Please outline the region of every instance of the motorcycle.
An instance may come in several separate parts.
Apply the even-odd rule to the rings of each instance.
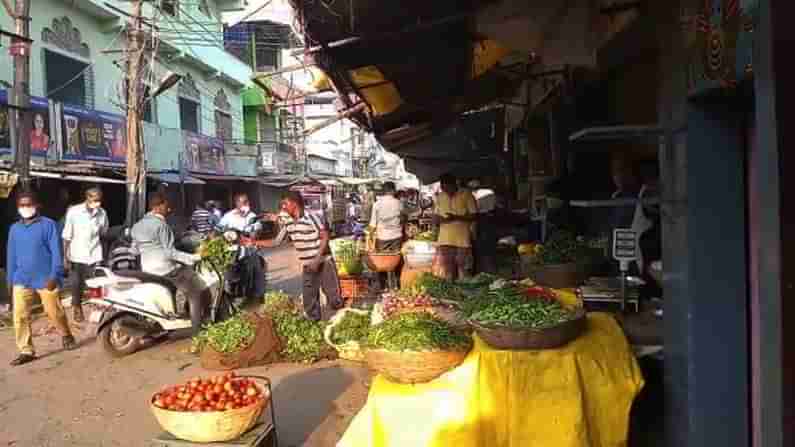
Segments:
[[[136,253],[132,248],[121,244],[112,251],[107,265],[95,268],[93,277],[86,281],[87,302],[99,307],[89,315],[89,322],[97,325],[96,334],[104,351],[114,358],[123,357],[131,354],[153,341],[175,332],[189,329],[192,327],[187,301],[181,306],[176,285],[167,278],[140,271]],[[237,312],[228,292],[235,286],[228,278],[222,285],[217,274],[208,270],[198,270],[197,273],[210,293],[209,322],[219,322]],[[241,253],[241,247],[236,243],[237,235],[225,235],[230,243],[230,249]]]

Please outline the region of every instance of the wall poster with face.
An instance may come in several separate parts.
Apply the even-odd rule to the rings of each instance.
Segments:
[[[184,153],[183,158],[186,169],[191,172],[221,175],[225,173],[225,150],[223,140],[193,133],[184,130],[183,134],[184,146]]]
[[[127,150],[126,127],[126,118],[120,115],[110,114],[102,112],[97,112],[102,128],[102,139],[106,151],[110,156],[109,161],[120,163],[126,162]]]

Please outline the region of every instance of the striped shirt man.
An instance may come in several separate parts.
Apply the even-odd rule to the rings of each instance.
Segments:
[[[320,238],[320,233],[326,229],[317,216],[309,212],[305,212],[300,218],[291,222],[287,227],[287,234],[290,238],[297,253],[299,261],[303,266],[317,257],[319,253],[321,243]]]

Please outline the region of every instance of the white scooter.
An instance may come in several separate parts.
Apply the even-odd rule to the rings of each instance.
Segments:
[[[94,277],[86,281],[88,302],[100,308],[90,314],[89,321],[97,326],[96,334],[104,350],[113,357],[123,357],[133,353],[151,341],[175,331],[188,329],[192,326],[187,306],[180,312],[177,300],[177,290],[174,284],[166,278],[134,270],[116,270],[115,268],[97,267],[94,273]],[[235,310],[216,274],[208,269],[197,272],[212,296],[209,308],[209,320],[213,323],[231,315]],[[111,261],[110,266],[114,267],[115,263]],[[236,245],[232,249],[239,249]]]

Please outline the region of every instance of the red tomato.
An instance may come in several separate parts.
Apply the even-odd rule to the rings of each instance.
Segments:
[[[233,384],[230,382],[226,382],[222,388],[228,392],[235,390],[234,389]]]
[[[223,411],[225,408],[225,406],[226,404],[219,401],[215,406],[215,410],[219,411]]]
[[[246,389],[246,395],[252,397],[257,395],[258,394],[259,394],[257,390],[252,386],[251,386]]]
[[[206,401],[214,401],[217,395],[211,391],[206,391],[204,395]]]
[[[176,401],[176,399],[174,395],[173,394],[167,396],[164,401],[169,407],[174,405]]]
[[[222,385],[218,384],[216,384],[213,388],[213,392],[217,394],[220,394],[224,392],[224,388]]]
[[[232,402],[228,402],[225,407],[225,410],[231,410],[235,408],[235,404]]]

